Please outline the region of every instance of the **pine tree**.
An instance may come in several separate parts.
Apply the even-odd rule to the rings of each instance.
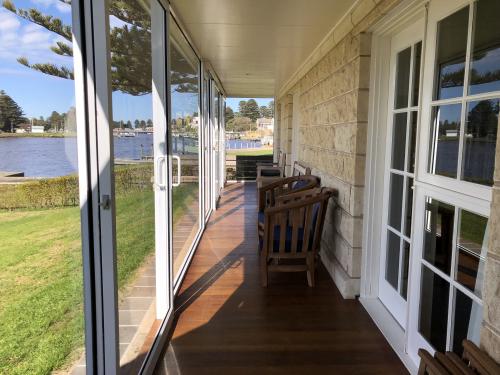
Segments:
[[[246,103],[243,109],[243,111],[240,111],[240,115],[244,116],[242,117],[247,117],[254,121],[256,121],[260,116],[259,106],[258,106],[257,102],[253,99],[249,99]]]
[[[6,94],[4,90],[0,90],[0,130],[1,130],[13,133],[15,126],[25,121],[26,121],[23,111],[19,105],[8,95]]]
[[[226,123],[231,120],[235,118],[234,113],[231,107],[229,106],[228,105],[225,109],[225,119]]]
[[[149,10],[142,7],[143,2],[132,0],[109,0],[109,13],[126,24],[113,27],[110,33],[111,65],[111,79],[113,91],[117,91],[136,96],[143,95],[151,93],[151,24]],[[73,55],[71,26],[64,24],[62,20],[53,16],[44,14],[35,8],[23,9],[18,9],[11,0],[3,0],[3,7],[24,19],[41,26],[63,38],[65,41],[59,41],[50,49],[56,54],[63,56],[72,57]],[[198,92],[198,80],[195,72],[189,70],[189,65],[184,58],[176,49],[172,48],[172,60],[177,62],[171,73],[171,81],[175,91],[182,92]],[[74,74],[71,67],[49,63],[30,63],[26,57],[19,57],[17,62],[34,70],[50,75],[67,79],[74,79]],[[63,3],[71,5],[71,0],[58,0]]]
[[[270,118],[274,118],[274,100],[273,100],[268,103],[269,115]]]

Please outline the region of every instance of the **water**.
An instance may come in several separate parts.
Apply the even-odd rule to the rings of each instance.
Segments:
[[[77,157],[77,142],[75,137],[60,138],[10,137],[8,138],[0,138],[0,171],[15,172],[23,172],[28,177],[57,177],[77,173],[78,166]],[[114,137],[114,150],[115,158],[120,159],[139,160],[143,156],[148,156],[152,155],[153,134],[137,134],[137,137]],[[177,154],[185,154],[197,152],[198,146],[198,140],[186,137],[174,137],[173,144],[173,151]],[[262,146],[260,141],[227,140],[226,145],[227,149],[244,148],[257,148]]]

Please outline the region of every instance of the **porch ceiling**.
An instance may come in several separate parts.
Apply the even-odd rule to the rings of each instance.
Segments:
[[[271,97],[298,68],[330,30],[356,0],[171,0],[173,7],[202,56],[210,62],[220,78],[228,96],[241,97]]]

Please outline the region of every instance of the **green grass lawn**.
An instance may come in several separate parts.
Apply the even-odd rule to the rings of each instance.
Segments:
[[[45,374],[69,364],[76,358],[83,345],[83,297],[79,209],[75,207],[41,210],[0,211],[0,374]],[[118,277],[121,288],[134,276],[134,272],[154,249],[154,216],[153,193],[147,190],[117,197],[117,219]],[[197,196],[197,186],[193,184],[175,188],[173,218],[179,217],[185,208]]]
[[[267,148],[269,149],[255,150],[251,150],[247,151],[243,149],[244,150],[228,150],[226,151],[226,155],[230,155],[251,156],[272,155],[273,153],[273,149],[271,148]]]

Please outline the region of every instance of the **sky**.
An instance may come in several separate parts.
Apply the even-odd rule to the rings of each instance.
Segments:
[[[239,105],[238,107],[238,103],[242,100],[248,101],[251,98],[227,98],[226,101],[226,106],[231,107],[235,112],[238,111]],[[255,99],[259,106],[266,106],[268,105],[270,101],[274,100],[274,98],[255,98]]]
[[[25,57],[32,63],[51,63],[72,68],[73,62],[71,57],[58,56],[49,49],[59,41],[68,42],[61,37],[41,27],[19,17],[0,6],[0,90],[5,90],[22,108],[28,118],[49,117],[53,110],[61,113],[66,112],[75,105],[74,92],[74,81],[51,76],[33,70],[18,63],[16,58]],[[142,119],[146,120],[152,117],[151,95],[136,97],[118,92],[114,92],[112,97],[113,105],[113,117],[114,121]],[[71,25],[71,7],[58,0],[12,0],[16,7],[22,9],[35,8],[45,14],[60,18],[66,25]],[[183,113],[192,113],[196,106],[196,97],[187,97],[187,95],[174,94],[172,100],[174,108],[174,116]],[[239,100],[248,100],[248,98],[228,98],[226,103],[237,112]],[[267,105],[272,98],[267,99],[256,99],[259,105]],[[120,21],[111,18],[111,26],[120,25]]]

